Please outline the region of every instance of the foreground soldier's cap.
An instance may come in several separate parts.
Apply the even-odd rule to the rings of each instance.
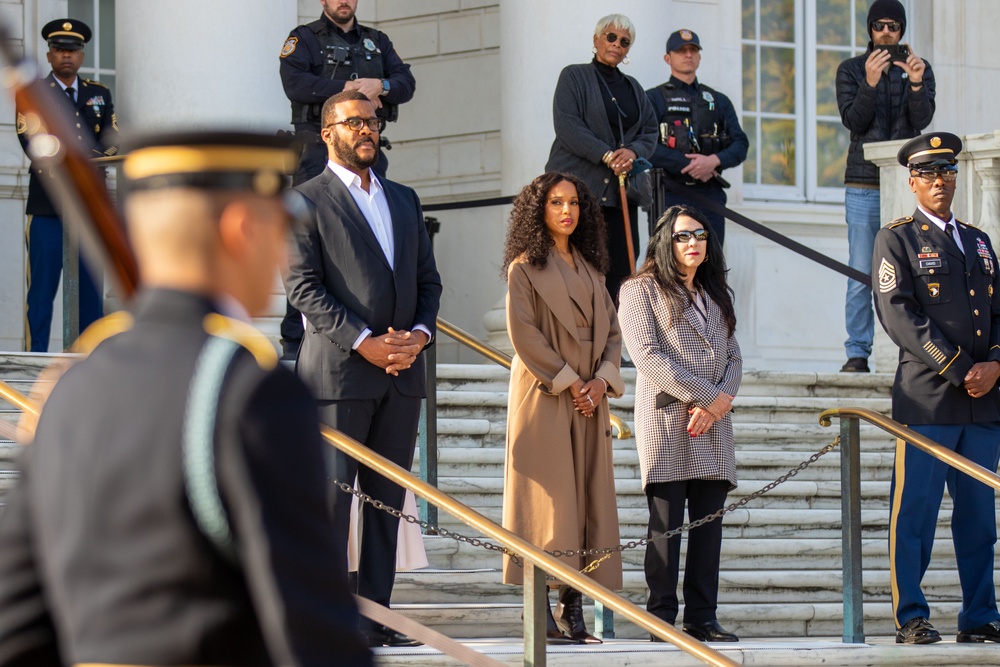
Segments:
[[[669,37],[666,43],[666,52],[669,53],[678,50],[687,44],[692,44],[700,50],[702,49],[698,35],[692,31],[687,29],[682,29],[672,33]]]
[[[294,172],[298,159],[298,151],[292,137],[239,132],[202,131],[196,132],[150,135],[135,138],[127,144],[123,166],[123,173],[130,191],[184,187],[217,190],[248,190],[264,196],[276,196],[288,186],[288,175]]]
[[[41,34],[50,47],[66,50],[76,50],[83,49],[85,44],[89,42],[92,36],[92,32],[89,26],[79,20],[64,18],[51,21],[42,28]]]
[[[957,162],[957,157],[963,146],[961,139],[956,135],[945,132],[936,132],[921,135],[912,139],[904,144],[897,153],[897,160],[902,166],[920,170],[942,167],[955,166]]]

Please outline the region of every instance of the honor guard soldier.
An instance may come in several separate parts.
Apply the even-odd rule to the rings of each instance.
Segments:
[[[47,60],[53,68],[45,80],[65,107],[78,131],[77,139],[93,157],[111,156],[118,153],[118,129],[110,90],[103,84],[78,77],[78,72],[84,61],[84,45],[91,40],[92,30],[82,21],[67,18],[52,20],[43,27],[41,34],[48,44]],[[63,256],[63,234],[61,220],[46,191],[46,180],[52,176],[32,166],[30,173],[26,211],[28,217],[26,237],[28,254],[25,349],[32,352],[48,352],[54,299],[59,287]],[[81,260],[79,266],[79,322],[81,331],[102,316],[102,276],[92,274]],[[27,152],[27,124],[24,115],[18,111],[16,119],[16,130],[23,149]]]
[[[0,665],[209,665],[372,666],[370,651],[358,629],[359,615],[347,588],[345,544],[333,537],[324,455],[316,408],[307,388],[278,362],[272,345],[243,320],[265,309],[275,273],[285,261],[290,215],[281,191],[297,160],[289,138],[253,134],[204,132],[136,140],[124,160],[127,225],[143,282],[131,314],[117,313],[83,335],[83,342],[104,335],[89,356],[67,370],[51,390],[31,441],[21,456],[22,476],[0,516]]]
[[[355,16],[358,0],[320,0],[324,13],[317,21],[295,28],[284,43],[280,56],[280,75],[285,93],[291,102],[293,124],[296,136],[305,147],[292,184],[298,185],[320,174],[326,166],[328,157],[327,149],[320,136],[322,106],[328,98],[344,90],[359,90],[375,105],[377,116],[391,123],[398,118],[398,106],[412,99],[415,89],[415,81],[407,64],[402,61],[386,33],[358,23]],[[286,302],[286,314],[281,324],[283,359],[293,359],[301,343],[304,331],[300,313]],[[382,149],[374,169],[378,175],[385,176],[388,162]],[[379,145],[385,150],[392,146],[383,134]]]
[[[749,142],[739,123],[734,107],[728,97],[696,80],[702,48],[697,34],[687,28],[671,33],[667,41],[664,59],[671,69],[671,77],[666,83],[645,91],[658,117],[660,141],[651,159],[653,166],[664,170],[661,177],[686,186],[692,194],[703,196],[720,205],[725,205],[727,198],[724,189],[730,186],[721,175],[722,170],[737,166],[746,159]],[[706,209],[694,200],[661,186],[654,196],[654,210],[650,211],[650,232],[663,211],[674,205],[688,205],[697,208],[707,217],[720,244],[724,241],[725,219],[723,215]]]
[[[959,137],[943,132],[922,135],[905,143],[898,153],[898,161],[910,171],[909,186],[916,196],[917,211],[882,228],[875,238],[873,261],[875,309],[886,332],[899,347],[899,362],[892,391],[892,418],[991,471],[997,469],[1000,452],[1000,392],[996,391],[1000,368],[1000,296],[996,254],[986,233],[955,218],[951,211],[958,172],[956,157],[963,147]],[[997,538],[994,490],[903,441],[897,441],[890,505],[889,549],[897,643],[925,644],[939,641],[941,637],[929,621],[930,611],[920,583],[929,565],[940,503],[945,485],[954,503],[951,527],[962,592],[962,607],[958,617],[958,642],[1000,642],[1000,621],[994,587],[994,545]]]

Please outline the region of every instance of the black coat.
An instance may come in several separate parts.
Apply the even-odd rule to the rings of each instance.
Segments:
[[[1000,278],[997,268],[997,259],[988,236],[978,228],[958,223],[965,253],[917,209],[913,216],[892,223],[877,233],[873,257],[873,280],[876,312],[886,332],[899,347],[899,363],[892,392],[893,419],[905,424],[953,424],[1000,421],[1000,392],[994,390],[979,398],[970,397],[964,387],[964,378],[975,362],[1000,361]]]
[[[386,195],[393,231],[395,267],[390,267],[374,233],[345,184],[327,167],[320,175],[295,188],[315,207],[316,215],[294,230],[289,269],[285,281],[289,302],[305,316],[307,324],[295,369],[318,400],[365,399],[383,397],[391,381],[404,396],[421,397],[425,395],[424,355],[418,355],[415,363],[395,377],[369,362],[351,347],[366,327],[375,335],[385,334],[389,328],[408,330],[421,323],[434,335],[442,287],[418,197],[411,188],[380,178]]]
[[[144,294],[132,329],[102,342],[89,357],[67,371],[52,392],[23,461],[24,475],[0,521],[0,665],[22,664],[45,665],[44,654],[53,655],[53,626],[64,663],[227,665],[371,665],[370,654],[358,630],[358,614],[347,589],[344,545],[335,539],[330,520],[324,458],[314,403],[302,383],[283,367],[264,372],[244,351],[233,362],[222,391],[216,427],[216,482],[241,555],[241,568],[230,565],[196,525],[187,497],[182,466],[182,424],[194,365],[207,336],[201,322],[213,306],[194,294],[160,290]]]
[[[117,154],[119,139],[117,123],[110,89],[101,83],[79,78],[75,106],[56,82],[51,72],[44,80],[65,109],[71,121],[71,127],[75,126],[79,133],[76,138],[82,151],[90,157],[111,156]],[[31,167],[26,211],[27,215],[58,216],[43,183],[52,176],[46,172]],[[18,110],[16,131],[23,150],[27,151],[27,122],[22,113]]]
[[[845,176],[846,184],[879,184],[879,169],[871,162],[864,159],[863,147],[865,143],[910,138],[915,137],[931,123],[935,109],[935,79],[930,65],[926,60],[921,89],[913,91],[903,70],[898,65],[891,65],[887,73],[883,73],[876,87],[869,86],[866,80],[865,63],[873,47],[869,43],[869,48],[864,54],[845,60],[839,65],[836,78],[837,102],[843,124],[851,133]]]

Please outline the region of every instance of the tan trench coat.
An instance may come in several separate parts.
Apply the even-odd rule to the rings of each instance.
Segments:
[[[621,335],[614,306],[606,290],[603,276],[573,250],[581,279],[575,287],[585,287],[590,300],[582,298],[581,289],[570,289],[563,272],[574,272],[552,249],[545,268],[540,269],[518,259],[508,269],[507,328],[516,353],[513,363],[509,391],[503,520],[503,526],[545,550],[605,547],[620,544],[607,398],[602,400],[592,419],[575,412],[569,388],[578,377],[588,381],[599,376],[608,382],[608,394],[617,398],[625,392],[620,372]],[[616,553],[589,576],[610,589],[622,589],[621,555]],[[504,556],[504,583],[523,584],[523,569]],[[580,570],[597,557],[562,559],[569,565]],[[580,328],[589,319],[592,326]]]

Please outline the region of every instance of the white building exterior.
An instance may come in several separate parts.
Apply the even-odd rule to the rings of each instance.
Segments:
[[[418,81],[415,96],[388,130],[391,178],[415,187],[426,204],[513,194],[543,170],[553,136],[550,100],[559,71],[567,64],[590,61],[591,36],[597,19],[613,10],[627,15],[638,26],[630,63],[622,68],[648,88],[663,82],[670,75],[662,57],[667,34],[680,27],[697,31],[704,47],[699,79],[732,98],[751,140],[751,158],[745,167],[727,172],[730,206],[776,230],[846,263],[841,154],[847,142],[837,116],[832,83],[837,62],[862,49],[867,0],[359,0],[358,19],[386,31]],[[278,79],[278,51],[292,26],[316,19],[321,13],[319,0],[0,0],[0,17],[43,64],[46,47],[38,31],[49,20],[68,15],[96,23],[98,42],[89,46],[88,66],[113,86],[121,131],[231,126],[264,130],[288,128],[289,110]],[[737,296],[738,336],[749,368],[835,370],[843,361],[845,279],[729,222],[726,251]],[[908,24],[904,40],[930,61],[937,77],[937,110],[931,128],[965,135],[993,132],[1000,106],[1000,63],[990,45],[997,4],[990,0],[906,0]],[[444,283],[441,316],[484,338],[484,317],[503,300],[505,285],[499,275],[506,207],[432,213],[443,224],[434,244]],[[14,108],[8,97],[0,99],[0,349],[21,350],[24,338],[24,208],[28,164],[14,135]],[[981,210],[995,216],[998,187],[992,155],[976,161],[963,213],[974,224]],[[475,354],[439,340],[438,358],[442,361],[476,361]],[[60,347],[59,303],[52,351]],[[485,320],[502,328],[502,313],[495,311]],[[265,323],[275,333],[277,319]]]

